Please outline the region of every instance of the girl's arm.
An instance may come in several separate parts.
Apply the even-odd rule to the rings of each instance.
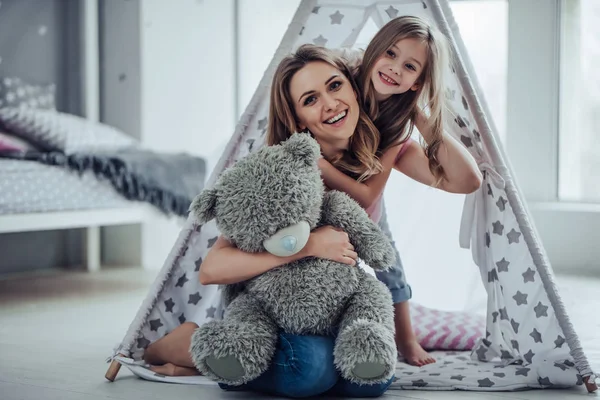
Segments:
[[[383,171],[360,183],[342,172],[336,169],[333,165],[323,158],[319,159],[318,164],[321,170],[323,179],[327,187],[347,193],[351,197],[360,204],[362,208],[367,209],[378,199],[383,192],[388,179],[395,162],[398,153],[403,145],[397,145],[387,150],[380,159],[382,165]]]
[[[444,133],[442,142],[438,150],[437,157],[445,172],[446,177],[440,184],[439,188],[448,192],[466,194],[474,192],[481,186],[482,176],[475,161],[466,148],[450,135]],[[420,182],[430,186],[434,184],[435,180],[429,169],[428,160],[422,148],[415,141],[409,142],[412,146],[407,149],[403,156],[396,161],[395,168],[412,178]],[[415,124],[424,139],[428,142],[428,134],[427,117],[419,111]]]
[[[220,236],[211,248],[202,263],[199,272],[199,280],[202,285],[215,284],[231,284],[241,282],[252,278],[281,265],[311,256],[329,259],[353,266],[357,257],[346,233],[330,226],[324,226],[312,231],[305,247],[298,253],[289,257],[278,257],[267,252],[255,253],[247,253],[235,247],[226,239]]]

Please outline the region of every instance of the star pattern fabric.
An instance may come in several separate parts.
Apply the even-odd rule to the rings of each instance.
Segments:
[[[462,135],[460,138],[461,142],[467,147],[472,147],[473,145],[472,139],[469,137]]]
[[[498,235],[502,235],[503,233],[504,227],[500,221],[497,221],[492,224],[493,226],[493,233]]]
[[[327,39],[321,35],[319,35],[319,36],[312,40],[315,45],[321,46],[325,46],[327,42]]]
[[[528,295],[519,291],[517,291],[517,292],[513,297],[517,305],[527,305],[527,297]]]
[[[155,320],[151,320],[149,321],[150,325],[150,329],[153,331],[158,331],[158,329],[164,325],[162,323],[159,318]]]
[[[507,199],[506,201],[503,197],[500,197],[496,203],[497,206],[500,211],[504,211],[507,203]]]
[[[338,24],[339,26],[342,22],[342,18],[343,20],[344,15],[339,12],[339,10],[338,9],[335,13],[330,15],[332,25]]]
[[[441,354],[437,363],[419,369],[404,365],[392,387],[429,388],[450,386],[463,389],[498,390],[509,385],[523,386],[574,384],[581,381],[571,360],[565,336],[557,322],[553,306],[542,286],[542,277],[532,258],[522,230],[505,189],[494,176],[496,171],[483,169],[484,180],[480,190],[485,212],[472,236],[472,245],[481,251],[481,281],[489,295],[485,338],[481,337],[471,353]],[[220,234],[213,221],[203,226],[188,218],[171,269],[153,306],[131,345],[133,359],[141,359],[145,348],[182,323],[190,321],[200,324],[223,317],[222,293],[218,285],[201,286],[197,276],[203,261]],[[365,10],[359,7],[346,7],[336,2],[335,7],[318,1],[307,19],[296,25],[296,40],[291,48],[307,42],[332,48],[340,47],[365,18]],[[444,77],[447,84],[445,94],[452,112],[444,122],[449,131],[476,159],[496,168],[488,159],[483,146],[481,135],[488,135],[486,128],[478,125],[459,79],[462,72],[458,63],[445,68]],[[243,132],[226,159],[225,167],[264,146],[268,120],[269,96],[263,96],[247,121]],[[400,15],[415,15],[435,20],[427,1],[402,1],[374,4],[371,10],[382,24]],[[553,356],[546,370],[541,363],[541,354]]]
[[[501,260],[496,263],[497,269],[498,267],[498,272],[508,272],[508,266],[510,265],[510,261],[509,263],[503,256],[502,260]]]
[[[182,287],[186,284],[185,283],[189,281],[189,280],[186,275],[187,274],[183,274],[178,280],[175,286],[178,287]]]
[[[530,268],[528,268],[527,271],[522,274],[524,282],[524,283],[531,282],[535,282],[534,275],[535,277],[535,271]]]
[[[516,231],[514,228],[507,234],[507,236],[509,244],[514,243],[519,243],[519,239],[521,235],[521,233]]]
[[[165,311],[168,312],[173,312],[173,308],[175,304],[172,299],[173,298],[170,298],[164,302],[165,307]]]
[[[510,351],[504,350],[501,355],[501,359],[494,362],[476,362],[470,361],[460,352],[433,352],[432,355],[438,362],[420,368],[401,363],[397,366],[395,379],[389,389],[425,388],[434,389],[445,389],[452,388],[462,390],[493,391],[506,391],[521,387],[549,387],[558,386],[560,382],[571,385],[582,384],[573,363],[569,360],[559,360],[553,363],[543,365],[537,369],[522,365],[513,359]],[[533,353],[528,353],[526,358],[534,358]],[[443,360],[444,365],[440,365],[439,360]],[[453,368],[445,368],[451,364]]]
[[[547,313],[548,307],[539,302],[534,309],[537,318],[540,318],[544,316],[547,317],[548,315]]]
[[[390,5],[385,11],[391,20],[392,19],[397,17],[399,12],[398,9],[397,9]]]

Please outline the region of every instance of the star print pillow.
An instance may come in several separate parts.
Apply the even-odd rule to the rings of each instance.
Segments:
[[[42,85],[36,85],[25,81],[17,77],[5,77],[0,80],[0,108],[10,107],[13,108],[30,108],[56,110],[55,96],[56,88],[54,84]]]
[[[427,350],[469,350],[473,349],[479,339],[485,335],[485,318],[476,314],[464,312],[448,312],[436,310],[411,302],[411,317],[413,326],[417,339],[423,348]]]

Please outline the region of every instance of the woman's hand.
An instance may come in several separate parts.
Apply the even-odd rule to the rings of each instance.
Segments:
[[[310,256],[322,258],[354,266],[356,265],[357,254],[354,250],[354,246],[349,241],[348,234],[340,229],[330,226],[324,226],[312,231],[308,241],[303,251],[306,256]]]

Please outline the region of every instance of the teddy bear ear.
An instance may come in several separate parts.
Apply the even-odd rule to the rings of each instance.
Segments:
[[[210,188],[202,191],[193,201],[190,207],[190,211],[194,214],[200,223],[205,223],[215,218],[216,216],[216,212],[217,194],[215,188]]]
[[[320,156],[320,147],[316,140],[306,133],[295,133],[287,140],[282,144],[286,151],[298,157],[304,158],[307,164],[309,164],[316,162]]]

